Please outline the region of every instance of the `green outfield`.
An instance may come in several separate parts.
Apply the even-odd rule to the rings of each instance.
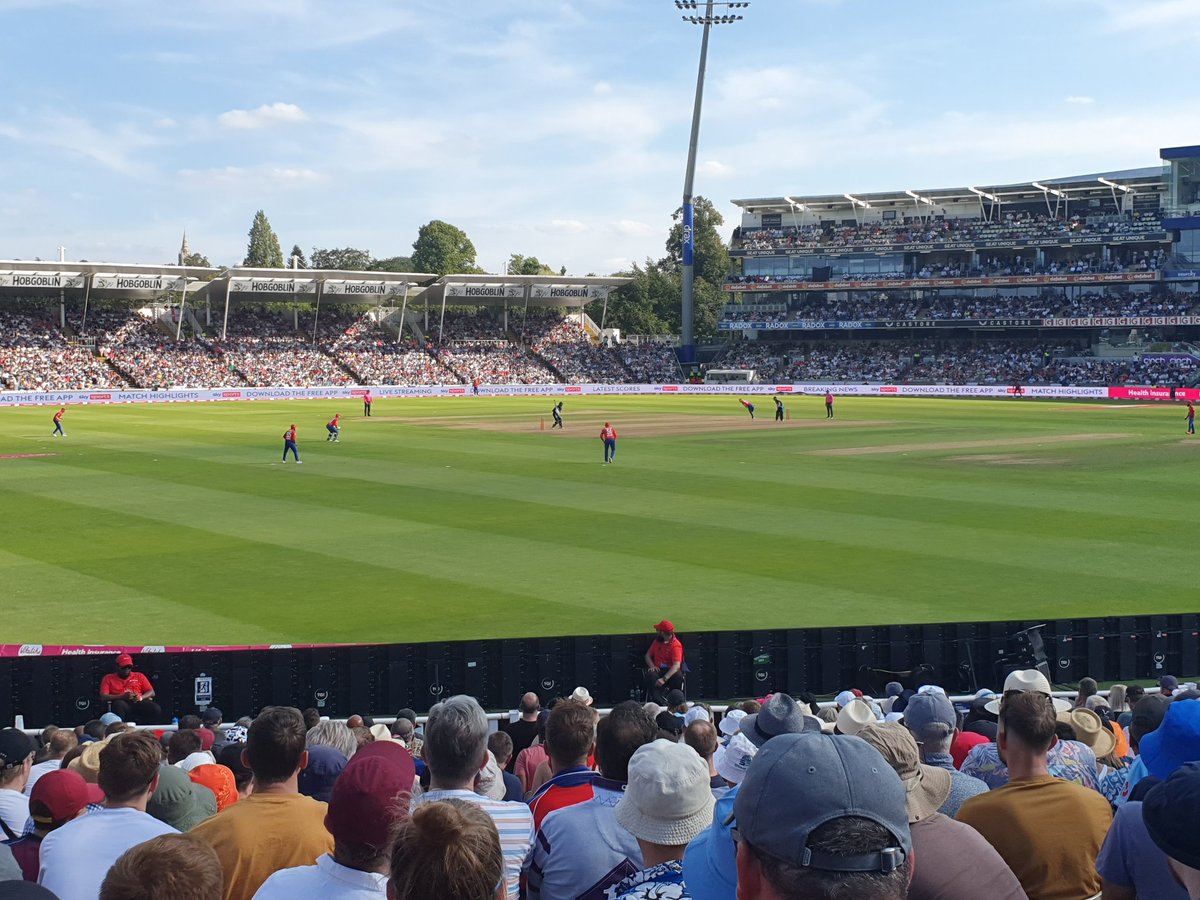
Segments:
[[[363,420],[359,403],[314,401],[70,407],[64,421],[68,437],[52,439],[49,407],[0,410],[0,574],[5,598],[0,642],[154,644],[402,641],[647,631],[664,615],[687,631],[1197,611],[1192,567],[1200,444],[1186,435],[1182,408],[1054,402],[844,398],[828,422],[820,398],[788,398],[790,421],[773,423],[770,398],[759,398],[754,422],[732,397],[588,398],[566,398],[566,431],[550,431],[550,399],[378,400],[373,418]],[[620,433],[616,464],[603,466],[598,429],[607,418]],[[281,464],[282,432],[295,421],[303,465]],[[324,423],[338,410],[344,415],[341,444],[325,444]]]

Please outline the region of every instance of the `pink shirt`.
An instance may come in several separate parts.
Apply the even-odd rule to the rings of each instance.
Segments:
[[[536,772],[539,765],[544,761],[548,761],[548,754],[544,745],[540,744],[534,744],[520,752],[514,765],[514,772],[521,781],[527,792],[534,782]]]
[[[825,403],[828,405],[832,405],[834,401],[834,398],[831,392],[827,392],[825,396]]]

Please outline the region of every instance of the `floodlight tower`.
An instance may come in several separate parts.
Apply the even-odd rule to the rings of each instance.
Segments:
[[[746,9],[750,2],[718,2],[714,0],[674,0],[678,10],[692,13],[681,16],[684,21],[703,27],[703,32],[683,194],[682,290],[680,362],[686,364],[695,363],[694,316],[694,224],[693,189],[704,81],[710,30],[713,25],[731,24],[743,19],[742,14],[715,14],[715,7],[731,10]]]

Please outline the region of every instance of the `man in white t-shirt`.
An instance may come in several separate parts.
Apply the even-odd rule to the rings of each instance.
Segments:
[[[29,799],[23,792],[29,776],[36,747],[32,739],[19,729],[7,728],[0,731],[0,828],[6,839],[13,839],[23,834],[29,815]]]
[[[47,835],[41,844],[39,883],[62,898],[98,898],[101,884],[114,862],[129,848],[160,835],[178,833],[176,829],[146,814],[147,803],[158,785],[158,771],[162,756],[159,743],[151,733],[139,732],[112,737],[100,754],[98,782],[105,795],[104,808],[75,819]]]
[[[31,768],[29,778],[24,789],[24,793],[27,797],[31,796],[33,787],[40,778],[44,775],[61,768],[63,758],[78,745],[78,739],[72,729],[62,728],[50,733],[47,744],[49,754],[43,762],[35,763]]]

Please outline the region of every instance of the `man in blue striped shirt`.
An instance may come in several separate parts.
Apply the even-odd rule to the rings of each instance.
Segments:
[[[505,863],[505,879],[508,900],[518,900],[522,868],[533,844],[534,834],[533,816],[528,806],[520,802],[495,801],[475,793],[477,778],[488,761],[488,724],[485,712],[473,697],[457,695],[431,708],[425,730],[423,757],[430,770],[430,788],[417,802],[424,802],[457,798],[476,804],[491,816],[498,830]]]

